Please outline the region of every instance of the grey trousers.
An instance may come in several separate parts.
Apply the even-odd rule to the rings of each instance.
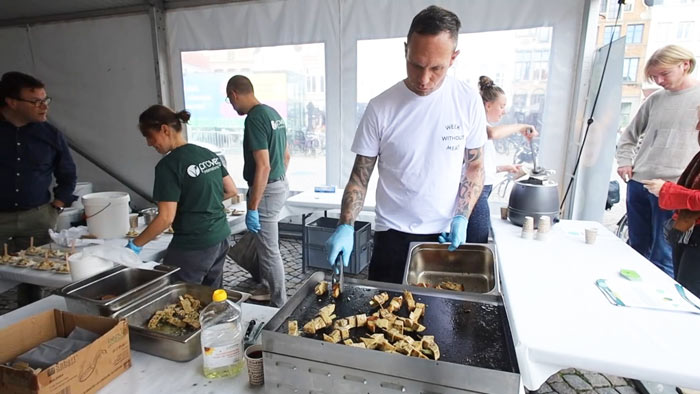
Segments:
[[[38,246],[46,244],[51,241],[48,233],[48,228],[55,229],[58,216],[57,211],[49,203],[41,206],[24,211],[12,212],[0,212],[0,247],[7,242],[9,254],[29,247],[30,243],[30,237],[34,237],[34,246]]]
[[[270,291],[270,306],[280,307],[287,302],[285,279],[285,271],[279,248],[278,216],[285,203],[289,187],[287,180],[282,180],[267,185],[258,208],[261,229],[256,235],[256,245],[259,261],[261,278]]]
[[[216,289],[222,288],[223,282],[223,272],[226,255],[229,248],[229,242],[228,238],[214,245],[204,249],[192,250],[180,249],[169,245],[163,260],[163,264],[181,268],[172,275],[177,279],[189,283],[206,285]]]

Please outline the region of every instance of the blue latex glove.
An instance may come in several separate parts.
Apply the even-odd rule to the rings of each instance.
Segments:
[[[259,214],[257,210],[247,210],[245,221],[247,229],[251,232],[256,233],[260,231],[261,227],[259,219]]]
[[[440,243],[450,243],[450,246],[448,247],[448,251],[453,251],[457,249],[459,245],[465,243],[466,239],[467,227],[468,222],[467,218],[463,215],[458,215],[453,217],[451,224],[450,233],[443,232],[438,239]]]
[[[141,251],[143,247],[140,247],[134,244],[133,241],[134,240],[129,240],[127,245],[125,246],[133,251],[137,254],[139,254]]]
[[[335,231],[327,241],[325,245],[326,249],[329,253],[328,258],[329,265],[332,267],[335,263],[338,254],[342,252],[343,265],[346,267],[348,266],[354,242],[354,227],[348,224],[342,224],[337,227]]]

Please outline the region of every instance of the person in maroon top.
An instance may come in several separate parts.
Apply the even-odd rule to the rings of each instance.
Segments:
[[[700,151],[693,158],[680,177],[677,184],[659,179],[647,180],[642,182],[647,190],[659,198],[659,205],[661,209],[675,210],[672,219],[666,224],[666,233],[667,239],[672,246],[672,254],[675,279],[682,285],[697,296],[700,296]],[[698,121],[696,128],[698,132],[698,144],[700,144],[700,106],[697,107]]]

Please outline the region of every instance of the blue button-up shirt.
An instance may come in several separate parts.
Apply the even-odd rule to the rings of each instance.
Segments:
[[[52,174],[56,180],[56,186],[53,190],[54,197],[69,206],[75,199],[73,193],[76,183],[76,168],[65,139],[60,131],[47,122],[31,123],[21,127],[17,127],[7,121],[0,119],[0,211],[13,211],[29,209],[51,202],[51,194],[49,190],[52,183]]]

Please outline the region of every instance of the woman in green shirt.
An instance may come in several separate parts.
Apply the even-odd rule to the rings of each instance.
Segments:
[[[176,113],[163,105],[153,105],[139,116],[139,128],[149,145],[165,156],[156,164],[153,197],[158,205],[158,215],[140,235],[128,243],[127,247],[139,254],[142,247],[172,225],[174,234],[162,263],[181,268],[176,274],[182,281],[207,285],[217,288],[222,284],[224,261],[229,247],[228,238],[230,231],[222,202],[238,193],[234,182],[216,154],[202,147],[187,143],[182,133],[182,125],[187,123],[191,114],[184,110]]]

